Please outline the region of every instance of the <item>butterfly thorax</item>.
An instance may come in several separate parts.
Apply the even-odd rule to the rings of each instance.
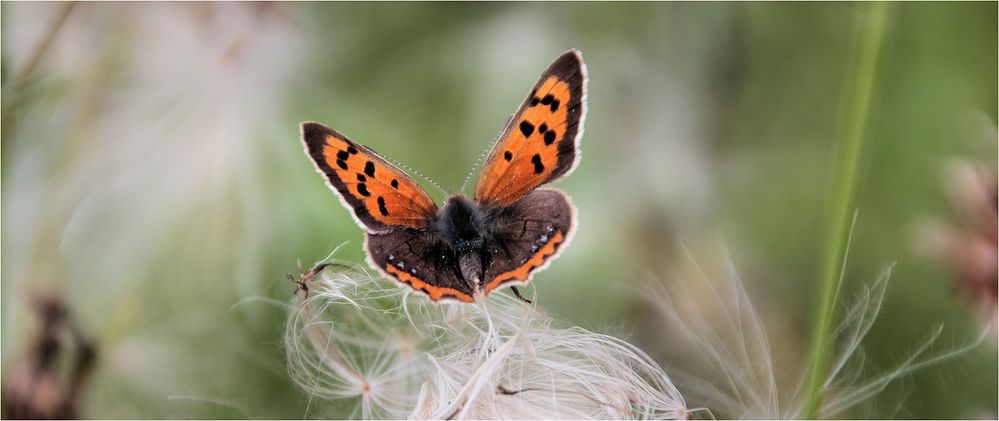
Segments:
[[[502,131],[482,165],[472,199],[454,194],[440,208],[428,193],[411,177],[372,150],[319,123],[303,122],[301,131],[307,154],[332,187],[351,210],[358,223],[367,231],[365,247],[371,264],[385,275],[437,301],[448,298],[470,303],[498,288],[526,283],[536,271],[543,269],[568,242],[574,227],[574,207],[560,191],[539,188],[570,173],[579,159],[579,145],[586,109],[586,70],[579,52],[572,50],[561,55],[543,73]]]
[[[438,233],[458,254],[462,254],[480,249],[483,244],[486,234],[485,216],[479,206],[472,201],[460,195],[451,196],[443,207],[438,211],[436,226]]]
[[[488,236],[486,214],[478,204],[460,195],[455,195],[450,197],[443,207],[438,212],[435,227],[440,238],[454,251],[459,263],[459,268],[465,281],[476,283],[482,278],[483,266],[482,252]]]

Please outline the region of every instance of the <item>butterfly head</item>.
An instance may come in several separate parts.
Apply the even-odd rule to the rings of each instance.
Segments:
[[[370,149],[319,123],[305,122],[300,128],[306,152],[361,226],[367,230],[366,247],[371,264],[387,276],[429,296],[432,300],[453,299],[469,302],[502,286],[527,283],[536,271],[545,267],[567,243],[574,227],[575,208],[560,191],[539,188],[569,174],[579,159],[579,144],[586,112],[586,68],[578,51],[570,50],[558,57],[543,73],[501,133],[484,161],[472,199],[453,194],[440,208],[420,185],[403,171]]]
[[[438,212],[436,224],[437,231],[442,238],[455,249],[459,255],[478,250],[483,246],[487,229],[485,216],[481,208],[474,202],[461,195],[452,195]]]

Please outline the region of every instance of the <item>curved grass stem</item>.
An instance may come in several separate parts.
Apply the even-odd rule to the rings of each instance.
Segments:
[[[851,77],[845,91],[845,100],[839,133],[841,137],[839,156],[831,194],[825,245],[820,272],[820,293],[812,333],[806,380],[804,418],[815,419],[821,415],[822,389],[828,371],[830,351],[833,344],[829,343],[830,328],[840,283],[842,278],[850,234],[860,153],[862,149],[865,129],[867,124],[879,52],[885,30],[889,2],[872,2],[864,19],[858,26],[860,37]]]

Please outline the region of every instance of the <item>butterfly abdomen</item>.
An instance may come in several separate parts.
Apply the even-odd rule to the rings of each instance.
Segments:
[[[570,50],[558,57],[543,73],[507,124],[485,160],[472,200],[455,194],[440,208],[415,180],[372,150],[319,123],[305,122],[301,125],[302,138],[307,154],[367,233],[366,246],[370,263],[386,276],[428,296],[433,301],[448,299],[470,302],[501,287],[525,284],[539,270],[545,267],[568,243],[574,228],[575,208],[560,191],[538,188],[569,174],[579,161],[579,144],[586,112],[586,69],[579,51]]]
[[[452,251],[458,264],[458,269],[463,279],[472,290],[477,289],[487,265],[483,250],[488,240],[488,222],[485,214],[478,204],[460,195],[455,195],[448,200],[438,213],[438,217],[435,227],[440,238]]]

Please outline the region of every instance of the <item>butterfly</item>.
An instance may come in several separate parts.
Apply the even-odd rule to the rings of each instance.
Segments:
[[[581,159],[579,147],[586,111],[587,71],[581,55],[576,49],[564,53],[548,66],[495,142],[484,163],[472,198],[453,193],[440,208],[412,178],[371,149],[355,142],[336,130],[316,122],[303,122],[300,130],[306,153],[366,233],[365,247],[369,264],[386,276],[435,300],[473,301],[501,287],[526,284],[538,270],[543,269],[568,243],[574,231],[576,210],[567,196],[558,190],[539,188],[571,173]]]

